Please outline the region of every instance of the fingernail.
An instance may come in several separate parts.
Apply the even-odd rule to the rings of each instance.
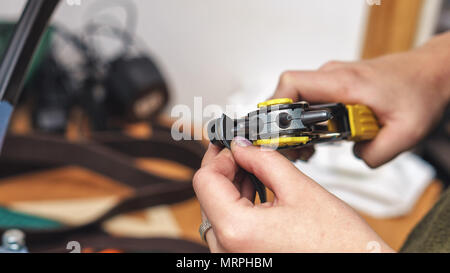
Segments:
[[[233,139],[233,143],[234,143],[239,146],[242,147],[248,147],[253,145],[252,142],[251,142],[247,139],[243,137],[239,136],[238,136]]]

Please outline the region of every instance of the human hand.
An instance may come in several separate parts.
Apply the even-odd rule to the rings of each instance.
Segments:
[[[212,252],[361,252],[370,251],[369,246],[378,245],[381,252],[393,251],[350,207],[324,189],[314,181],[302,173],[288,160],[276,151],[271,151],[252,146],[248,140],[238,137],[232,142],[232,151],[211,145],[205,155],[201,168],[196,174],[193,181],[194,188],[201,205],[203,218],[210,221],[212,228],[206,234],[208,244]],[[255,192],[252,182],[239,166],[258,177],[274,194],[273,202],[254,204]]]
[[[372,108],[382,128],[377,136],[373,141],[356,144],[354,150],[356,155],[361,158],[371,167],[377,167],[389,161],[402,152],[412,147],[423,138],[440,118],[450,98],[450,59],[450,33],[436,38],[422,48],[404,53],[386,56],[366,61],[348,63],[344,62],[330,62],[326,64],[317,71],[297,71],[285,72],[281,77],[274,98],[282,98],[286,97],[315,103],[330,102],[341,102],[347,104],[363,104]]]

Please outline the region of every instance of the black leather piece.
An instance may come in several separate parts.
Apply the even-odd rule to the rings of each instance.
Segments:
[[[174,180],[157,176],[140,169],[134,164],[136,157],[158,158],[177,162],[195,170],[199,168],[205,149],[199,142],[191,141],[176,142],[171,138],[169,130],[154,129],[151,139],[143,140],[135,139],[120,133],[104,133],[93,136],[92,141],[80,143],[69,142],[63,138],[44,135],[33,135],[25,136],[11,135],[7,136],[3,152],[0,158],[2,162],[20,162],[28,164],[37,163],[57,166],[72,165],[77,165],[109,177],[132,188],[135,194],[121,201],[103,215],[91,222],[80,226],[70,226],[49,230],[22,230],[26,233],[27,243],[31,250],[35,249],[41,252],[52,249],[61,249],[62,245],[67,243],[69,238],[91,235],[90,239],[101,237],[104,242],[108,241],[106,235],[102,234],[100,227],[103,222],[117,215],[163,204],[172,204],[190,199],[195,196],[190,179],[183,181]],[[193,250],[205,250],[205,248],[182,240],[167,240],[155,238],[151,242],[165,242],[154,246],[161,251],[174,252],[186,252],[191,246]],[[149,246],[145,249],[151,252],[159,250]],[[111,242],[120,240],[109,236]],[[121,242],[125,243],[127,239],[122,237]]]

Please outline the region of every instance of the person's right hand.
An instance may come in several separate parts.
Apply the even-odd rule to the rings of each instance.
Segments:
[[[363,104],[369,106],[374,112],[382,128],[376,138],[372,141],[355,145],[355,154],[366,162],[368,166],[375,168],[389,161],[402,152],[412,147],[425,136],[440,118],[450,98],[450,32],[437,38],[422,48],[409,52],[381,57],[372,60],[351,63],[339,62],[330,62],[326,64],[317,71],[292,71],[283,73],[280,79],[279,85],[273,98],[291,98],[297,101],[304,100],[314,103],[340,102],[347,104]]]

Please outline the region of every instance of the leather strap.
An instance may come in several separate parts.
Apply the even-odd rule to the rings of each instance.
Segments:
[[[4,149],[0,158],[9,162],[28,163],[38,162],[54,165],[77,165],[107,176],[132,188],[135,193],[132,197],[124,199],[100,217],[89,223],[80,226],[59,228],[54,230],[24,230],[27,237],[27,243],[31,248],[42,249],[42,244],[53,245],[58,242],[64,242],[67,238],[71,238],[75,235],[83,237],[83,234],[96,234],[100,236],[100,224],[116,215],[162,204],[172,204],[193,198],[195,194],[192,188],[191,180],[179,181],[160,177],[144,171],[136,167],[134,163],[136,157],[145,157],[160,158],[177,162],[193,169],[199,168],[205,149],[200,143],[192,141],[174,141],[169,132],[170,131],[161,129],[154,129],[151,139],[141,140],[132,138],[120,133],[103,133],[94,135],[91,141],[79,143],[69,142],[63,138],[45,135],[34,135],[28,136],[8,135],[5,141]],[[173,240],[167,246],[175,244]]]
[[[121,134],[110,134],[93,136],[98,142],[73,143],[59,137],[40,135],[25,136],[7,135],[1,158],[18,162],[24,162],[29,163],[36,162],[59,165],[77,165],[104,175],[121,182],[133,188],[139,188],[158,183],[170,183],[175,181],[153,175],[140,169],[135,166],[133,156],[140,157],[153,157],[162,158],[180,163],[194,169],[200,166],[204,148],[198,143],[191,141],[174,142],[170,136],[163,133],[158,133],[150,140],[136,140]]]

